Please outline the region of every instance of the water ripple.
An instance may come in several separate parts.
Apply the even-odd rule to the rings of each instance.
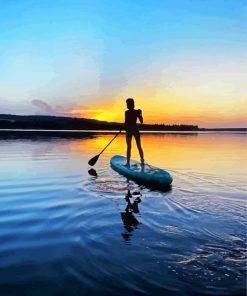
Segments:
[[[246,223],[246,193],[242,175],[235,172],[230,177],[223,174],[200,171],[193,167],[170,168],[175,182],[170,192],[153,191],[144,186],[140,186],[111,170],[109,166],[109,157],[112,151],[103,155],[98,164],[97,177],[88,174],[87,162],[89,154],[95,154],[95,147],[83,148],[91,140],[67,140],[62,142],[54,139],[49,142],[44,141],[28,142],[2,142],[0,157],[2,165],[0,171],[0,266],[3,271],[0,278],[0,287],[4,295],[28,295],[29,290],[34,295],[116,295],[116,290],[118,295],[200,295],[200,293],[222,295],[245,295],[245,285],[247,256]],[[164,140],[157,135],[162,150]],[[128,190],[134,195],[128,199]]]

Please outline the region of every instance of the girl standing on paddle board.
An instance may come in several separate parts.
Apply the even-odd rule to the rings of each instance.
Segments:
[[[127,109],[125,112],[125,122],[124,127],[126,131],[126,135],[127,153],[127,161],[126,166],[130,166],[131,147],[132,137],[133,136],[135,137],[136,143],[139,153],[141,160],[141,164],[144,165],[144,157],[142,148],[141,143],[141,139],[139,130],[137,124],[137,117],[142,125],[143,121],[142,112],[140,109],[136,110],[135,107],[134,99],[129,97],[126,101],[128,111]]]

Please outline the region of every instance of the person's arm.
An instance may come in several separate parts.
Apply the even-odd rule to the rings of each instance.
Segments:
[[[138,118],[141,124],[143,124],[143,120],[142,111],[140,108],[138,111]]]

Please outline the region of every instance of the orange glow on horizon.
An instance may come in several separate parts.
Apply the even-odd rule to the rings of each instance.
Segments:
[[[135,72],[130,74],[130,78],[118,93],[108,97],[103,93],[97,98],[92,98],[88,104],[89,108],[73,110],[73,115],[77,114],[83,117],[112,122],[123,122],[126,108],[126,98],[133,97],[135,101],[135,108],[143,110],[144,123],[155,124],[186,124],[197,125],[200,127],[245,127],[247,123],[247,108],[245,86],[244,80],[242,76],[237,77],[239,81],[237,85],[230,85],[233,83],[228,71],[222,72],[218,65],[213,73],[205,60],[197,69],[191,69],[188,64],[186,67],[180,60],[174,67],[182,71],[183,79],[175,77],[170,86],[167,86],[167,80],[169,76],[162,76],[163,73],[157,65],[151,70],[155,73],[161,73],[160,76],[149,76],[147,81],[146,73]],[[231,67],[228,65],[225,70],[231,70]],[[201,67],[208,70],[201,72]],[[233,86],[235,95],[233,97]],[[238,86],[237,92],[234,89]],[[187,71],[190,75],[186,75]]]
[[[184,99],[180,104],[180,100],[172,98],[166,97],[162,99],[158,98],[151,100],[142,96],[145,98],[136,100],[136,109],[142,109],[145,124],[186,124],[197,125],[200,127],[245,127],[247,122],[246,111],[246,103],[242,101],[237,107],[233,106],[222,108],[218,102],[210,103],[206,104],[202,101],[196,101],[189,99]],[[115,101],[112,105],[107,102],[100,104],[94,104],[91,109],[87,109],[83,110],[79,109],[75,109],[70,112],[72,116],[88,118],[104,121],[113,122],[124,122],[124,113],[126,109],[125,99],[120,99]]]

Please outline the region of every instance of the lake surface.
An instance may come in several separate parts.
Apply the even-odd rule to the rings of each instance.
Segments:
[[[116,154],[125,155],[125,136],[119,136],[100,158],[96,165],[97,177],[88,174],[88,160],[99,152],[111,139],[113,135],[103,135],[89,136],[83,139],[40,138],[24,139],[0,138],[0,295],[162,295],[246,295],[246,277],[247,209],[246,205],[247,139],[246,134],[236,133],[165,133],[163,134],[145,134],[142,138],[146,161],[151,164],[168,170],[174,178],[172,190],[168,192],[155,191],[138,185],[115,172],[109,167],[109,159]],[[128,191],[137,193],[130,200],[129,208],[125,197]],[[138,159],[137,148],[133,147],[133,159]]]

